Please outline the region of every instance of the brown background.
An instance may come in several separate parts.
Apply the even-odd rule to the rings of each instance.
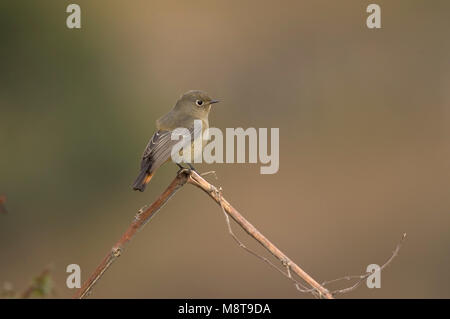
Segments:
[[[259,175],[259,164],[219,164],[198,166],[199,171],[216,170],[226,198],[279,247],[319,281],[363,272],[369,263],[383,264],[405,231],[409,236],[397,259],[382,273],[381,289],[368,289],[365,285],[344,297],[367,298],[450,297],[449,279],[450,257],[450,146],[450,72],[449,57],[450,1],[377,1],[382,10],[382,30],[369,30],[365,25],[367,1],[192,1],[188,2],[156,1],[77,1],[82,10],[82,30],[68,30],[65,25],[67,1],[22,2],[9,0],[0,3],[0,194],[6,194],[9,214],[0,216],[0,283],[9,282],[19,291],[48,264],[53,264],[57,297],[69,297],[74,293],[65,287],[65,267],[72,263],[80,264],[85,279],[143,205],[152,202],[175,175],[176,167],[170,163],[160,170],[144,194],[131,191],[130,186],[137,173],[139,157],[153,131],[155,119],[167,111],[183,91],[202,88],[223,101],[209,117],[212,127],[280,127],[280,171],[274,175]],[[238,248],[228,235],[221,210],[201,192],[189,186],[179,192],[132,243],[97,286],[92,297],[183,298],[237,297],[256,298],[311,298],[296,291],[291,283],[265,264]],[[250,247],[257,246],[241,233],[237,232]]]

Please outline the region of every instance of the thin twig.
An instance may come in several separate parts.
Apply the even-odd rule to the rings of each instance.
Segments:
[[[197,186],[205,192],[220,205],[233,220],[265,248],[283,264],[289,266],[291,270],[316,290],[320,297],[329,299],[333,299],[332,294],[315,280],[296,264],[270,241],[249,222],[227,201],[223,197],[218,189],[204,179],[193,170],[188,176],[188,183]]]
[[[203,173],[199,175],[204,176],[206,176],[212,174],[217,181],[218,179],[218,175],[217,177],[216,171],[208,171]]]
[[[232,229],[229,216],[224,209],[222,205],[220,205],[222,209],[230,236],[235,240],[239,247],[243,249],[254,256],[268,264],[273,268],[292,281],[296,287],[300,292],[310,292],[314,294],[312,295],[318,296],[314,289],[309,289],[297,281],[293,278],[290,272],[290,268],[286,265],[286,273],[272,262],[264,256],[260,255],[246,246],[234,233]],[[219,188],[219,196],[223,195],[222,194],[222,190],[223,189]]]
[[[164,205],[186,182],[188,175],[186,170],[181,170],[167,188],[148,208],[140,210],[129,227],[113,247],[107,254],[89,278],[77,292],[73,298],[83,298],[88,295],[93,287],[111,265],[121,254],[125,246],[145,225]]]
[[[366,274],[360,275],[345,276],[343,277],[327,281],[321,284],[324,286],[338,281],[345,280],[359,279],[355,284],[347,288],[340,289],[332,291],[332,295],[347,293],[355,289],[366,279],[371,275],[374,273],[372,272],[367,272]],[[400,241],[397,245],[395,249],[389,259],[382,265],[378,271],[380,272],[390,264],[398,254],[406,237],[406,233],[404,233]]]

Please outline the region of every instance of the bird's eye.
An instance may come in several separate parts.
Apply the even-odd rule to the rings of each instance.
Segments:
[[[203,101],[201,100],[196,100],[196,104],[199,106],[201,106],[203,103]]]

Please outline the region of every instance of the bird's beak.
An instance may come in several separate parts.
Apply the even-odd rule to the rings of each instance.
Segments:
[[[219,100],[211,100],[209,104],[212,105],[210,104],[214,104],[220,102]]]

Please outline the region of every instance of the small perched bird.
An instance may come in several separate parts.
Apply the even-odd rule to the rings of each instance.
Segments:
[[[178,128],[183,128],[188,129],[190,134],[191,148],[193,149],[195,139],[202,138],[204,131],[209,127],[208,116],[211,109],[211,105],[220,101],[210,98],[206,92],[195,90],[191,90],[182,95],[170,112],[160,118],[156,122],[157,131],[153,135],[146,147],[142,156],[140,172],[133,185],[133,189],[143,192],[155,172],[161,165],[170,160],[172,148],[178,141],[171,139],[171,135],[174,130]],[[196,132],[194,125],[195,120],[202,120],[202,132]],[[189,167],[193,169],[192,165],[188,163]],[[182,167],[178,162],[177,164],[181,169]],[[204,140],[200,145],[204,146]]]

